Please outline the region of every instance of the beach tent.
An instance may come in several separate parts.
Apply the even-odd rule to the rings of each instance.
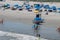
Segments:
[[[10,4],[7,3],[2,6],[6,9],[9,9],[10,8]]]

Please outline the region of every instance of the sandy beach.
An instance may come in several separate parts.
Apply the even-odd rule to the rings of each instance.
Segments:
[[[2,19],[3,18],[5,20],[10,20],[14,22],[20,22],[28,24],[33,24],[32,21],[35,17],[36,14],[32,12],[24,11],[26,10],[21,11],[15,10],[16,11],[12,10],[14,11],[7,9],[9,10],[2,11],[4,12],[0,11],[0,15]],[[43,21],[46,22],[42,24],[46,26],[47,25],[51,25],[49,26],[54,25],[60,26],[60,20],[59,22],[60,18],[60,14],[59,13],[55,13],[53,12],[48,14],[50,15],[45,15],[45,12],[42,12],[42,18],[46,20]]]

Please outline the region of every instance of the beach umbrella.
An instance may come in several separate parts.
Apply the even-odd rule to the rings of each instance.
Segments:
[[[14,7],[17,7],[18,9],[19,5],[17,2],[15,5],[14,3]]]
[[[12,10],[16,10],[19,6],[19,4],[17,3],[15,3],[12,8]]]
[[[32,9],[31,5],[27,4],[25,5],[26,11],[27,9],[30,13],[32,10]]]
[[[60,8],[57,8],[57,10],[60,14]]]
[[[21,4],[15,3],[13,6],[14,9],[18,9],[20,5]]]
[[[53,6],[51,7],[53,11],[54,12],[58,11],[57,10],[56,6]]]
[[[49,9],[51,7],[47,4],[45,5],[44,6],[45,9]]]
[[[10,8],[10,4],[7,3],[6,5],[5,3],[3,7],[6,9]]]
[[[25,6],[27,10],[31,9],[31,6],[28,4]]]
[[[49,6],[48,10],[52,10],[51,6],[50,8]]]
[[[48,11],[49,8],[50,10],[50,6],[47,4],[46,4],[43,6],[44,10],[44,11]]]
[[[18,8],[19,10],[23,10],[22,6],[18,6]]]
[[[38,10],[41,8],[43,7],[39,5],[41,4],[34,4],[34,8]]]
[[[6,3],[8,4],[3,4],[6,6],[10,6],[10,4]]]
[[[57,10],[60,10],[60,8],[57,8]]]
[[[54,10],[57,10],[56,6],[54,6],[50,7]]]

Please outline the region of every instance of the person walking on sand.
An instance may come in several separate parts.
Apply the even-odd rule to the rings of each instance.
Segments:
[[[33,21],[34,25],[34,30],[37,30],[38,29],[38,25],[40,24],[41,17],[40,19],[39,14],[36,14],[36,16]]]
[[[41,19],[40,14],[36,14],[36,18],[35,16],[33,23],[39,25],[41,21]]]

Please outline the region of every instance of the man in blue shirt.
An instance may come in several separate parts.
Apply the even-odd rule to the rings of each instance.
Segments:
[[[33,23],[35,24],[39,24],[38,25],[43,21],[41,17],[41,14],[36,14],[36,18],[35,16]]]

